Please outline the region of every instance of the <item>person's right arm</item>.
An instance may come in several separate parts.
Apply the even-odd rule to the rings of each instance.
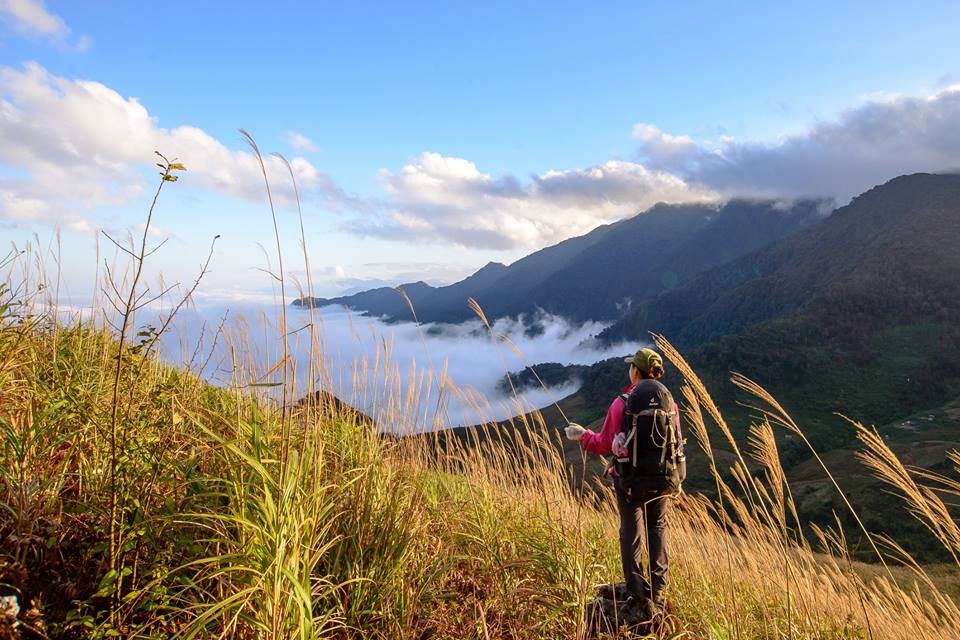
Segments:
[[[618,396],[613,401],[608,409],[601,431],[597,433],[590,430],[584,432],[579,441],[582,448],[586,451],[600,455],[606,455],[611,453],[611,448],[614,437],[620,430],[624,407],[622,399]]]

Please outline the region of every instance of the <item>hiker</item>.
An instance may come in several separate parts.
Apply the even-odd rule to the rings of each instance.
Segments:
[[[679,424],[679,411],[668,389],[658,381],[664,374],[663,360],[656,351],[645,347],[624,362],[629,363],[630,385],[610,404],[600,434],[572,422],[565,430],[567,439],[578,441],[584,450],[601,455],[613,453],[617,460],[607,471],[613,478],[620,519],[620,548],[627,593],[654,615],[663,612],[664,592],[668,579],[667,518],[671,497],[679,493],[685,470],[682,435]],[[644,574],[639,562],[641,546],[637,523],[641,515],[645,523],[650,571],[650,581]]]

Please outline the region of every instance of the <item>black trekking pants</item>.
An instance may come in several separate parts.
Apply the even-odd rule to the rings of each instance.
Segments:
[[[628,592],[634,595],[659,601],[668,582],[667,516],[672,498],[658,491],[641,490],[635,489],[628,491],[621,488],[619,482],[614,485],[620,517],[620,546],[624,576]],[[642,554],[642,541],[639,532],[640,522],[644,523],[646,530],[646,538],[649,561],[650,579],[645,576],[640,561]]]

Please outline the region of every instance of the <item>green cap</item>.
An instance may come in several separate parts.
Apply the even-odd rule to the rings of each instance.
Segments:
[[[648,373],[656,367],[663,368],[663,361],[660,355],[654,350],[647,348],[641,348],[634,356],[624,359],[626,363],[632,364],[642,371]]]

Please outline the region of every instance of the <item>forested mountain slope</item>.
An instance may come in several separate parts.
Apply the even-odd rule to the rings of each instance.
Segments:
[[[804,200],[785,205],[779,202],[734,200],[722,205],[658,205],[634,217],[592,231],[531,254],[509,266],[493,262],[459,283],[439,288],[418,282],[400,286],[415,308],[418,320],[425,322],[460,322],[474,317],[466,299],[476,298],[490,319],[543,310],[576,321],[615,319],[641,299],[674,289],[694,275],[790,235],[821,220],[826,206],[822,201]],[[318,298],[297,300],[294,304],[315,306],[341,304],[392,320],[412,320],[409,304],[393,288],[385,287],[345,297],[326,299]]]

